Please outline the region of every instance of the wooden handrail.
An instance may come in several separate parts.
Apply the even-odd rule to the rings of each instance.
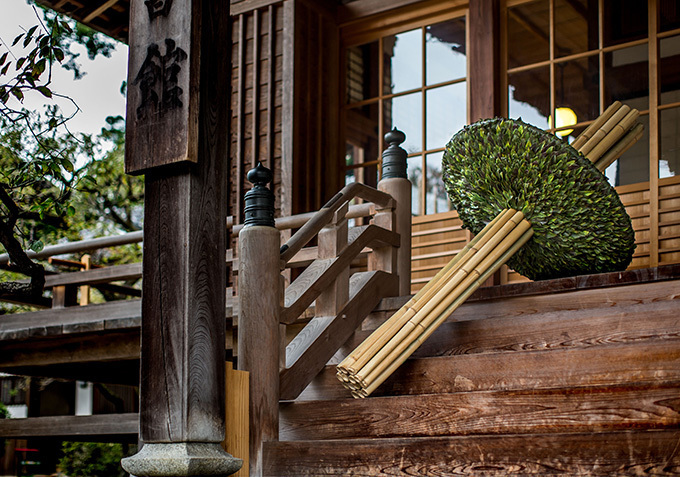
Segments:
[[[73,253],[134,243],[142,242],[143,238],[143,231],[136,231],[114,236],[102,237],[48,246],[39,252],[27,251],[28,258],[37,259],[46,258],[52,256]],[[6,253],[0,255],[0,265],[5,265],[9,263],[9,255]]]
[[[370,201],[383,208],[388,208],[392,206],[393,200],[390,195],[360,183],[351,183],[345,187],[339,192],[308,220],[281,248],[281,259],[283,263],[287,262],[315,236],[319,233],[319,231],[331,221],[335,212],[346,203],[355,198],[359,198]]]
[[[301,227],[310,220],[317,212],[313,211],[305,213],[277,218],[275,220],[275,227],[279,230],[287,230]],[[346,216],[349,219],[365,217],[374,215],[376,204],[369,202],[365,202],[360,204],[350,205],[349,210]],[[237,235],[245,224],[233,224],[233,217],[228,217],[227,227],[230,228],[233,234]]]

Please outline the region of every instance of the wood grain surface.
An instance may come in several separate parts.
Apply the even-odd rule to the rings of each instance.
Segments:
[[[265,476],[278,477],[310,475],[361,476],[388,476],[401,475],[416,476],[563,475],[567,476],[584,475],[612,476],[617,475],[680,475],[680,454],[678,450],[679,430],[652,431],[632,430],[605,434],[558,434],[379,439],[346,441],[342,440],[286,442],[270,443],[265,448],[266,461]]]

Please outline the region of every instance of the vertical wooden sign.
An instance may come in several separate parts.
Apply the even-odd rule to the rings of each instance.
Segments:
[[[200,69],[200,56],[197,43],[190,40],[200,37],[200,2],[193,0],[132,0],[130,10],[130,21],[126,145],[125,169],[128,174],[140,174],[149,169],[164,165],[182,162],[197,162],[198,150],[198,111],[199,107],[198,80]]]

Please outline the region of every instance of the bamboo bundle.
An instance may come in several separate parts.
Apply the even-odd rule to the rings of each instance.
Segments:
[[[493,273],[513,255],[533,234],[530,223],[524,219],[524,214],[507,208],[485,227],[466,248],[462,251],[414,297],[378,329],[337,367],[338,377],[345,387],[349,389],[354,397],[361,398],[368,396],[400,365],[404,362],[431,333]]]
[[[585,156],[602,172],[613,162],[617,159],[637,141],[642,136],[643,126],[636,122],[639,116],[639,111],[616,101],[581,134],[571,145]]]

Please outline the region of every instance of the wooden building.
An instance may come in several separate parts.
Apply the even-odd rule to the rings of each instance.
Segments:
[[[441,182],[441,153],[451,135],[474,120],[496,116],[518,117],[571,141],[616,99],[640,110],[645,136],[605,172],[632,217],[637,247],[628,272],[532,282],[505,268],[454,315],[371,399],[353,401],[334,377],[334,365],[406,300],[388,276],[379,287],[366,274],[365,287],[334,304],[337,316],[358,297],[354,310],[369,308],[347,329],[297,352],[295,333],[315,320],[305,305],[295,317],[287,300],[280,322],[287,323],[289,352],[299,358],[313,348],[312,371],[282,366],[276,431],[251,456],[252,475],[521,475],[526,474],[675,475],[680,465],[677,443],[680,438],[680,327],[677,289],[680,273],[680,4],[671,0],[348,0],[231,0],[231,85],[231,111],[227,207],[230,218],[231,292],[242,294],[244,262],[237,252],[248,181],[245,174],[259,162],[273,170],[273,189],[282,243],[350,181],[377,187],[385,136],[394,127],[405,132],[412,203],[411,292],[417,291],[471,238],[448,201]],[[4,319],[0,326],[0,369],[19,374],[138,384],[140,302],[126,300],[106,304],[48,310]],[[138,415],[130,413],[84,418],[38,417],[28,422],[0,422],[0,435],[17,437],[60,436],[132,439],[138,433]],[[38,0],[121,41],[128,41],[129,0]],[[50,277],[48,287],[99,283],[141,275],[141,265]],[[361,190],[367,207],[353,201],[332,226],[346,227],[345,217],[378,216],[391,206],[382,194]],[[344,246],[338,242],[289,257],[290,280],[317,257],[328,260]],[[395,241],[391,229],[372,239],[374,257]],[[353,263],[358,273],[385,272],[371,267],[388,261],[361,258]],[[228,330],[244,311],[228,296]],[[226,347],[240,358],[246,352],[228,338]],[[564,123],[560,116],[567,108],[576,117]]]

